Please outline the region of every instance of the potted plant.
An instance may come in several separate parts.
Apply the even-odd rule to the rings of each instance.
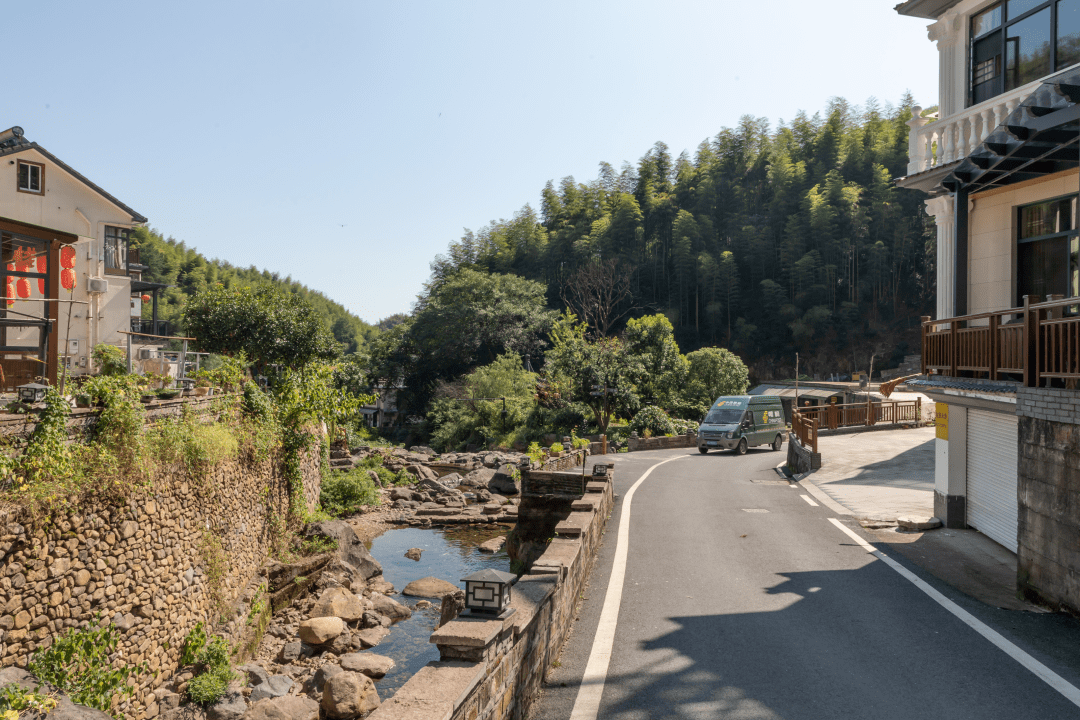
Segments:
[[[558,458],[562,456],[563,451],[561,445],[557,445],[553,444],[549,450],[550,456],[554,458]]]
[[[76,392],[74,396],[75,404],[77,408],[89,408],[91,404],[92,400],[91,396],[85,392]]]
[[[163,400],[168,400],[173,399],[179,396],[181,392],[180,390],[171,388],[163,388],[156,391],[156,398]]]
[[[212,394],[212,390],[209,378],[205,371],[200,371],[196,376],[196,382],[193,391],[193,396],[207,396]]]

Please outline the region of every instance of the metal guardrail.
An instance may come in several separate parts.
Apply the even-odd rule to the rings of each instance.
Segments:
[[[1024,306],[1002,311],[935,320],[923,316],[922,329],[922,370],[924,374],[936,374],[954,377],[985,377],[991,380],[1018,379],[1027,387],[1040,387],[1046,379],[1080,380],[1080,298],[1049,297],[1046,302],[1033,302],[1032,296],[1026,296]]]

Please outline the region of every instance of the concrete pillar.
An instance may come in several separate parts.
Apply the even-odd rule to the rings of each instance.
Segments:
[[[966,511],[967,407],[937,403],[936,437],[935,442],[935,484],[934,503],[935,515],[949,528],[966,528]]]
[[[955,316],[955,261],[956,255],[955,232],[955,202],[953,196],[941,196],[925,200],[926,212],[935,218],[937,229],[937,293],[936,316],[938,320]]]

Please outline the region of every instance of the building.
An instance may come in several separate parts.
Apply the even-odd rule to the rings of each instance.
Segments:
[[[144,293],[157,293],[158,285],[142,282],[137,252],[128,246],[131,229],[147,222],[145,218],[36,143],[27,141],[21,128],[14,127],[0,133],[0,222],[3,261],[0,265],[0,287],[6,287],[5,302],[0,308],[0,361],[6,390],[43,375],[55,384],[60,364],[65,362],[72,374],[89,373],[91,349],[100,342],[124,346],[126,338],[118,331],[130,331],[133,316],[139,316]]]
[[[923,323],[922,379],[910,383],[937,401],[935,510],[948,527],[974,527],[1016,553],[1020,588],[1053,603],[1080,609],[1080,395],[1080,300],[1080,247],[1077,232],[1077,199],[1080,188],[1080,0],[907,0],[896,7],[901,15],[930,20],[929,34],[939,51],[939,108],[933,115],[917,110],[910,123],[908,174],[897,184],[929,193],[925,206],[937,223],[937,314]]]

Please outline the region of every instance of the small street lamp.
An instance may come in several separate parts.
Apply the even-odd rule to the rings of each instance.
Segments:
[[[21,402],[29,404],[44,402],[48,386],[36,383],[29,383],[17,387],[18,397]]]
[[[465,599],[465,605],[471,614],[502,618],[507,617],[515,611],[509,605],[511,598],[511,584],[516,577],[512,574],[490,569],[484,569],[461,579],[466,584]]]
[[[608,466],[603,463],[596,463],[593,467],[592,472],[593,477],[606,477],[607,473]]]

